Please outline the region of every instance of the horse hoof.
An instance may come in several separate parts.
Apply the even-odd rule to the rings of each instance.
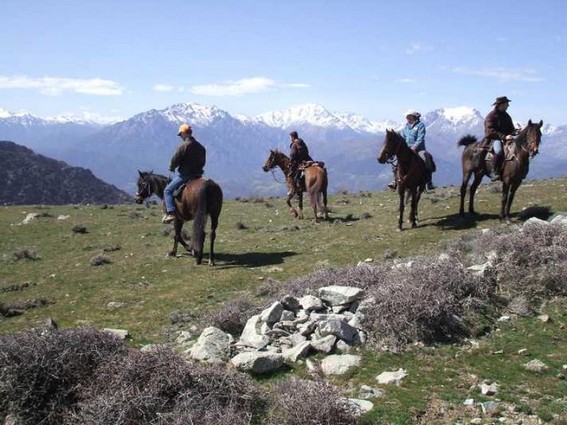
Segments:
[[[412,223],[412,224],[411,228],[414,229],[418,227],[416,223]]]
[[[174,251],[172,251],[168,253],[167,256],[170,257],[176,257],[176,252]]]

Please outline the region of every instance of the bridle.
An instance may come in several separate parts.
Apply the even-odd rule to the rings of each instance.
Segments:
[[[138,189],[140,189],[136,192],[135,199],[135,200],[141,202],[146,199],[153,195],[153,190],[149,177],[144,177],[142,181],[138,184]]]

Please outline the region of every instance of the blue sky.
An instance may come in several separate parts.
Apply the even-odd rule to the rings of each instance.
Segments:
[[[251,116],[304,103],[320,103],[332,111],[350,111],[374,120],[402,120],[403,111],[412,108],[425,112],[442,107],[471,106],[486,114],[497,96],[506,95],[513,100],[509,111],[515,121],[524,123],[530,118],[553,124],[567,124],[564,107],[567,96],[567,3],[563,0],[420,1],[322,0],[212,0],[206,1],[92,0],[1,0],[0,5],[0,108],[13,112],[26,111],[39,116],[70,114],[94,117],[127,117],[151,109],[161,109],[179,102],[195,102]]]

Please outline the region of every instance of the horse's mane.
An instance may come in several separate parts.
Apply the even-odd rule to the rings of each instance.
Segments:
[[[164,175],[154,173],[152,169],[151,171],[140,171],[141,174],[144,174],[150,177],[158,178],[167,180],[170,178]]]

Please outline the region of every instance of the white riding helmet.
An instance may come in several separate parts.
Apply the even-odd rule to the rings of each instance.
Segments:
[[[413,116],[417,119],[420,118],[421,114],[417,111],[413,109],[410,109],[405,112],[404,117]]]

